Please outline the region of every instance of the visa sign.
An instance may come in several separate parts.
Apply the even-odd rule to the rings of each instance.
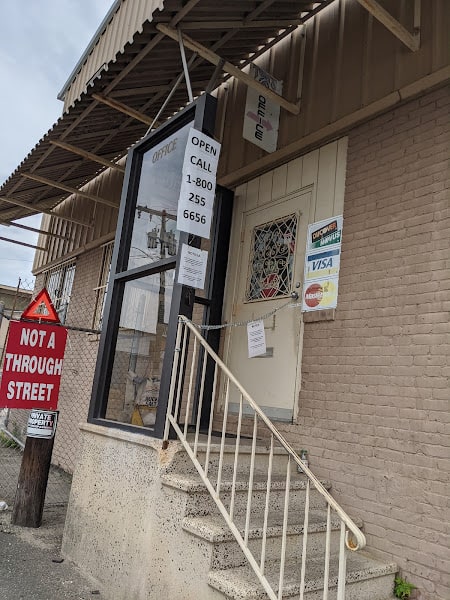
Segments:
[[[339,248],[320,253],[307,256],[306,265],[306,279],[308,280],[331,276],[339,274],[340,262],[340,250]]]

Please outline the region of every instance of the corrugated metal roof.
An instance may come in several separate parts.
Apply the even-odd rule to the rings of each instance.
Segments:
[[[104,170],[99,164],[51,144],[52,140],[59,140],[111,160],[124,155],[130,147],[146,133],[149,125],[116,110],[93,98],[93,94],[101,94],[120,101],[151,119],[159,109],[182,69],[178,44],[155,29],[158,23],[184,28],[190,36],[236,66],[243,67],[334,0],[323,0],[313,3],[306,0],[229,0],[222,2],[215,0],[165,0],[163,10],[154,12],[152,21],[147,20],[138,26],[139,21],[148,18],[148,12],[159,4],[158,0],[124,0],[112,19],[103,34],[104,46],[92,49],[93,61],[103,60],[113,50],[114,57],[88,85],[78,76],[74,83],[74,102],[0,188],[0,220],[9,222],[56,206],[70,194],[24,177],[23,174],[31,173],[78,189]],[[200,95],[214,72],[215,66],[197,58],[189,70],[194,95]],[[159,120],[167,119],[187,103],[186,85],[181,85],[173,95]],[[129,18],[137,31],[131,37],[131,29],[125,27]],[[216,84],[224,80],[222,75]]]
[[[152,16],[155,11],[163,9],[164,0],[116,0],[103,20],[85,51],[58,95],[59,99],[64,100],[64,111],[80,98],[81,94],[86,91],[88,81],[112,61],[117,53],[124,51],[125,45],[131,43],[136,32],[141,32],[143,23],[152,20]]]

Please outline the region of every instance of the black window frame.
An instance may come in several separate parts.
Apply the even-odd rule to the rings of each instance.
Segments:
[[[219,282],[210,272],[206,298],[196,298],[193,288],[174,283],[166,344],[156,421],[153,427],[142,427],[105,418],[111,377],[118,334],[124,289],[127,282],[172,268],[178,270],[180,250],[183,243],[198,247],[201,239],[180,231],[178,254],[145,265],[128,269],[128,259],[131,242],[143,157],[151,148],[191,122],[195,128],[213,137],[214,133],[217,100],[206,93],[130,149],[127,160],[111,268],[111,272],[104,310],[104,317],[88,417],[88,422],[118,429],[137,432],[159,438],[163,435],[170,380],[170,367],[173,361],[178,313],[192,317],[193,305],[196,300],[208,306],[207,314],[211,316],[211,321],[216,321],[222,309],[223,292],[231,224],[232,192],[219,187],[216,191],[217,199],[211,235],[213,246],[211,270],[215,270],[217,253],[225,257],[221,262]]]

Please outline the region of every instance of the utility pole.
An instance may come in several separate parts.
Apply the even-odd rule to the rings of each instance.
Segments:
[[[11,520],[12,524],[26,527],[37,528],[41,525],[48,478],[49,473],[54,442],[54,436],[50,439],[43,439],[27,437],[23,454],[13,512]]]

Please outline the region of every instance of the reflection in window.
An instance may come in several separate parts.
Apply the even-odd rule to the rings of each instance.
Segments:
[[[135,211],[130,251],[127,270],[144,266],[159,260],[176,256],[178,247],[179,233],[176,228],[177,209],[182,177],[182,168],[188,135],[192,122],[185,126],[152,148],[144,154]]]
[[[127,282],[125,286],[108,400],[106,418],[126,423],[143,426],[152,426],[155,421],[163,359],[165,349],[170,308],[175,272],[172,268],[140,279]]]
[[[297,216],[293,214],[286,217],[255,227],[253,231],[250,257],[249,274],[246,297],[246,301],[275,298],[275,297],[288,295],[291,291],[294,264],[297,222]]]

